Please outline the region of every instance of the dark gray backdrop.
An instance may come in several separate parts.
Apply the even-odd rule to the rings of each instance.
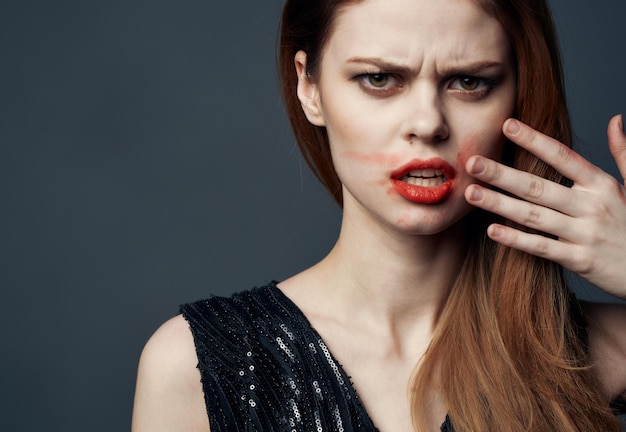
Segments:
[[[275,36],[282,0],[215,1],[211,0],[110,0],[105,2],[20,0],[0,2],[0,280],[1,287],[0,429],[7,431],[121,431],[129,428],[137,360],[144,343],[159,324],[176,313],[178,304],[216,293],[225,294],[293,274],[322,257],[332,244],[338,228],[339,211],[306,170],[296,150],[278,97],[274,63]],[[604,0],[593,3],[553,0],[566,58],[567,80],[574,123],[585,155],[617,175],[606,149],[605,128],[610,116],[626,109],[626,58],[624,49],[626,0]],[[588,287],[583,287],[585,297],[601,298]]]

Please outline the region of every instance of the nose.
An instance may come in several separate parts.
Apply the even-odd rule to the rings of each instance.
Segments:
[[[416,85],[407,97],[407,111],[403,134],[404,138],[410,143],[417,141],[427,144],[435,144],[446,140],[449,136],[449,130],[438,89],[434,86],[423,83],[420,85]]]

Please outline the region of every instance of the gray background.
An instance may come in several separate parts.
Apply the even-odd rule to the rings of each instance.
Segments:
[[[337,233],[340,214],[330,198],[311,177],[294,146],[277,91],[274,50],[281,1],[139,0],[4,1],[0,3],[0,280],[1,294],[0,429],[7,431],[115,431],[129,428],[137,360],[144,342],[160,323],[177,313],[177,305],[215,293],[225,294],[293,274],[325,255]],[[579,2],[552,1],[563,42],[572,115],[582,151],[587,157],[617,175],[606,149],[605,127],[610,115],[626,111],[625,0]],[[601,299],[589,287],[582,287],[583,295]]]

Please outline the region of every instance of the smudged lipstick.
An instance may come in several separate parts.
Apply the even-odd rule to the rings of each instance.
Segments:
[[[453,185],[456,174],[456,170],[447,162],[439,157],[426,160],[415,159],[395,171],[391,175],[391,180],[394,190],[404,198],[412,202],[423,204],[435,204],[445,200],[450,193]]]

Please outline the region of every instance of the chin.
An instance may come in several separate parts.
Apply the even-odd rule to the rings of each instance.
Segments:
[[[411,214],[405,214],[397,219],[395,225],[396,229],[410,235],[438,235],[450,230],[456,231],[459,224],[471,210],[469,207],[461,212],[456,212],[454,215],[449,212],[427,212],[427,215],[423,212]]]

